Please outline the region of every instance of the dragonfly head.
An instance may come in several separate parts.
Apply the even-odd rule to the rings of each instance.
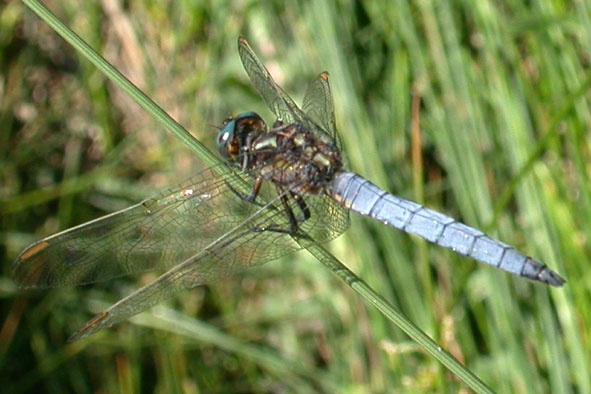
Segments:
[[[246,146],[247,149],[249,144],[256,136],[266,132],[266,125],[260,116],[253,112],[245,112],[233,117],[227,118],[224,122],[218,133],[216,140],[216,146],[219,152],[224,158],[229,159],[236,158]]]

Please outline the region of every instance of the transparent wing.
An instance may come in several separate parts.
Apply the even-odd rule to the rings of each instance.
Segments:
[[[238,42],[238,50],[243,66],[255,88],[275,115],[281,120],[286,123],[291,123],[296,122],[315,132],[332,137],[331,132],[325,131],[323,125],[309,118],[288,95],[283,89],[276,84],[271,75],[264,65],[257,57],[248,43],[243,37],[239,37]],[[332,97],[330,101],[332,107]],[[328,92],[330,97],[330,88]]]
[[[243,66],[255,88],[275,115],[284,122],[288,123],[292,123],[305,117],[299,108],[283,89],[276,84],[269,72],[255,54],[247,42],[243,37],[238,37],[238,50]]]
[[[175,266],[154,281],[130,294],[87,322],[81,329],[70,337],[69,341],[77,340],[90,335],[99,330],[113,325],[145,310],[173,296],[183,290],[227,276],[248,266],[254,264],[255,260],[260,263],[267,259],[273,258],[272,253],[280,254],[281,251],[271,246],[277,242],[281,243],[290,238],[279,232],[258,232],[243,228],[255,223],[247,223],[256,220],[246,218],[246,222],[215,240],[201,251]]]
[[[20,253],[12,267],[13,278],[22,286],[28,288],[36,287],[41,288],[83,284],[106,280],[128,274],[140,272],[156,268],[169,268],[195,255],[212,242],[239,225],[257,206],[242,200],[226,185],[237,185],[246,174],[235,174],[222,177],[209,168],[182,183],[136,205],[48,237],[28,247]],[[299,247],[288,237],[284,237],[285,241],[270,245],[250,245],[241,249],[241,253],[266,261]],[[284,211],[284,207],[275,200],[257,220],[261,227],[269,215]],[[308,232],[317,223],[325,220],[327,214],[317,209],[313,209],[318,218],[312,218],[302,225]],[[286,227],[285,213],[276,218],[275,225]],[[268,192],[264,199],[273,199],[272,193]],[[331,231],[332,225],[327,220],[327,232]],[[266,251],[264,256],[253,251]],[[327,204],[320,202],[319,207]]]
[[[127,274],[135,273],[157,268],[167,268],[200,251],[206,244],[234,226],[241,219],[236,213],[242,208],[240,199],[232,199],[223,179],[219,178],[212,170],[207,170],[138,204],[46,238],[30,246],[20,253],[13,265],[13,278],[24,287],[50,287],[83,284],[106,280]]]
[[[151,283],[139,289],[94,317],[77,332],[70,337],[70,341],[81,339],[103,328],[109,327],[157,304],[183,290],[209,282],[243,269],[251,265],[278,257],[288,251],[299,247],[286,234],[274,231],[252,231],[253,228],[260,228],[271,223],[287,225],[286,217],[283,212],[269,210],[264,205],[237,227],[205,247],[202,251],[174,267]],[[305,244],[326,241],[341,233],[348,225],[348,216],[346,211],[336,204],[327,196],[312,196],[309,207],[312,211],[311,222],[305,221],[295,236],[303,238]],[[299,204],[291,203],[289,208],[297,212]],[[316,217],[323,212],[321,220]]]
[[[319,74],[310,84],[304,96],[302,108],[304,113],[314,122],[324,130],[336,142],[338,147],[340,147],[336,130],[335,123],[334,104],[329,82],[329,75],[326,71]]]
[[[322,72],[310,85],[305,95],[304,102],[304,111],[302,111],[283,89],[276,84],[269,72],[243,37],[238,38],[238,49],[241,60],[248,75],[255,88],[275,115],[285,123],[297,122],[320,136],[327,136],[334,141],[340,150],[340,145],[334,125],[334,107],[328,79],[328,72]]]

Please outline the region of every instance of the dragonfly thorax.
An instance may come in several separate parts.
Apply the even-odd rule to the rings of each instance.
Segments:
[[[218,134],[217,143],[218,149],[223,156],[234,161],[254,178],[261,177],[265,180],[269,180],[298,194],[318,194],[325,191],[325,187],[329,181],[333,179],[336,173],[342,169],[342,161],[340,153],[335,144],[324,136],[319,136],[298,123],[285,124],[277,119],[269,131],[263,121],[257,113],[247,112],[225,121]]]

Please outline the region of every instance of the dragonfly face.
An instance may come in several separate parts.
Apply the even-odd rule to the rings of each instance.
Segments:
[[[218,151],[224,159],[235,159],[241,154],[243,150],[249,146],[251,141],[260,135],[266,132],[266,125],[260,116],[253,112],[244,112],[235,117],[231,117],[225,120],[217,135],[216,144]]]

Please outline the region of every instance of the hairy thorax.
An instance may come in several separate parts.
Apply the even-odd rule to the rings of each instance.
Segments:
[[[297,124],[284,125],[277,120],[271,130],[256,137],[249,146],[249,165],[245,169],[253,176],[262,176],[265,180],[269,180],[298,194],[318,194],[324,191],[325,186],[342,167],[342,161],[339,151],[331,140],[317,135]]]

